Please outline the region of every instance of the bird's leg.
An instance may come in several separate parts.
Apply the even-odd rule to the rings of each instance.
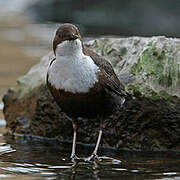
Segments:
[[[75,153],[76,143],[76,136],[77,126],[73,121],[72,124],[74,131],[73,140],[72,151],[71,155],[71,159],[74,163],[74,160],[79,159],[76,155]]]
[[[96,159],[100,160],[97,154],[98,149],[101,139],[103,130],[105,127],[105,123],[101,122],[100,127],[99,133],[95,148],[92,154],[90,155],[92,156],[90,156],[85,160],[90,161],[92,159]]]

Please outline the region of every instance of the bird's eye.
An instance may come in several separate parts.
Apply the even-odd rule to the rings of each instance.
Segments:
[[[59,34],[58,37],[61,38],[62,38],[62,34]]]

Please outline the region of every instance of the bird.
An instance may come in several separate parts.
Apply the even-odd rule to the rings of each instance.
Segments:
[[[69,118],[72,122],[72,126],[74,130],[72,148],[72,152],[70,157],[72,161],[79,159],[75,152],[76,148],[76,142],[77,128],[78,117],[85,118],[94,118],[99,122],[100,126],[99,132],[96,144],[93,152],[86,160],[90,161],[94,159],[99,159],[97,153],[100,142],[105,125],[104,119],[112,114],[115,109],[119,104],[123,104],[125,100],[126,92],[123,85],[118,78],[112,66],[109,61],[104,58],[93,51],[89,49],[84,46],[83,41],[78,28],[74,25],[69,23],[64,24],[60,25],[55,34],[53,41],[53,49],[55,57],[50,63],[48,68],[47,75],[47,86],[50,91],[56,102],[62,110]]]

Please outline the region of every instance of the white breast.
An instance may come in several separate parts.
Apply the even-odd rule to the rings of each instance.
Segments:
[[[51,65],[48,70],[48,80],[56,89],[60,89],[64,90],[68,92],[77,93],[84,93],[88,92],[89,89],[93,87],[96,82],[98,82],[98,75],[99,69],[98,67],[90,57],[85,55],[80,51],[79,52],[71,55],[65,56],[57,56],[56,59]]]

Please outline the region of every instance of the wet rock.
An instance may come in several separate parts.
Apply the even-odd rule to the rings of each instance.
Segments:
[[[126,90],[133,96],[127,99],[123,107],[118,107],[112,116],[107,119],[107,125],[103,135],[102,145],[106,146],[110,146],[116,149],[145,150],[160,150],[179,149],[180,145],[180,54],[180,40],[175,38],[157,37],[148,38],[136,37],[128,38],[103,38],[87,42],[86,46],[101,55],[110,60],[120,78],[125,86]],[[66,116],[56,104],[46,86],[46,74],[48,65],[54,54],[51,52],[42,58],[39,64],[31,68],[29,72],[24,76],[18,79],[18,83],[17,87],[10,89],[4,97],[4,113],[8,130],[17,133],[35,135],[53,138],[57,138],[62,141],[71,141],[73,132],[70,122]],[[78,131],[78,141],[85,143],[92,143],[96,142],[99,125],[93,118],[92,120],[79,118]]]

